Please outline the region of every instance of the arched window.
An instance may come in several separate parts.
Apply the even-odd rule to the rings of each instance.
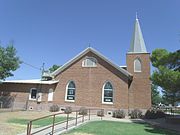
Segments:
[[[67,84],[66,89],[66,95],[65,100],[68,101],[74,101],[75,99],[75,89],[76,91],[75,83],[72,81],[71,81]]]
[[[113,103],[113,88],[111,83],[110,82],[106,82],[103,87],[103,94],[102,103]]]
[[[141,72],[142,68],[141,70],[142,67],[141,66],[141,60],[138,58],[134,60],[134,72]]]
[[[97,60],[93,57],[86,57],[82,62],[82,66],[85,67],[96,67],[97,65]]]

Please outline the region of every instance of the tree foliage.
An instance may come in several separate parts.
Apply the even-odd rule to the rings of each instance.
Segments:
[[[153,84],[152,84],[151,88],[152,92],[151,91],[152,97],[152,104],[154,105],[158,105],[158,104],[163,102],[162,98],[158,90],[158,86]]]
[[[5,47],[0,46],[0,80],[3,80],[8,77],[13,76],[12,71],[15,71],[18,67],[19,69],[19,65],[21,64],[21,62],[19,58],[16,54],[17,52],[15,48],[14,49],[13,45],[7,45],[9,46]]]
[[[180,92],[180,50],[178,50],[174,52],[168,52],[167,50],[163,49],[157,49],[152,52],[151,60],[152,64],[156,69],[153,73],[151,77],[151,79],[155,85],[157,85],[161,87],[164,91],[165,97],[171,99],[170,103],[172,103],[172,104],[180,99],[179,94],[176,94]]]
[[[56,70],[61,66],[54,64],[53,66],[49,68],[50,73],[54,72]]]

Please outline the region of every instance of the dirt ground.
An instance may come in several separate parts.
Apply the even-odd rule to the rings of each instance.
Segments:
[[[41,111],[43,112],[26,111],[18,111],[16,112],[0,112],[0,135],[17,135],[19,133],[26,132],[26,130],[27,126],[25,125],[15,124],[6,122],[10,119],[15,118],[28,119],[32,119],[44,116],[51,114],[53,114],[49,112],[45,112]]]

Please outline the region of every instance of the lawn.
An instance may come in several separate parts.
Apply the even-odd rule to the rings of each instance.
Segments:
[[[69,132],[64,134],[65,135],[180,135],[174,132],[152,127],[147,124],[141,123],[143,124],[137,123],[124,123],[120,122],[106,121],[93,121],[95,122],[91,122],[79,127],[79,128],[74,129]]]
[[[16,134],[26,132],[27,126],[27,122],[30,120],[44,116],[54,114],[50,112],[41,111],[43,112],[27,111],[18,111],[16,112],[1,112],[0,115],[0,135],[18,135]],[[33,123],[34,127],[38,127],[46,125],[48,125],[53,120],[46,118],[48,119],[43,120],[39,120],[39,121]],[[62,116],[63,117],[57,117],[56,122],[62,121],[66,118]]]
[[[42,119],[35,121],[32,123],[34,128],[46,126],[52,124],[53,120],[52,117],[50,117],[48,118]],[[6,122],[10,123],[24,125],[26,126],[27,124],[30,120],[31,119],[26,119],[16,118],[12,118],[10,119]],[[66,120],[66,117],[56,117],[55,119],[55,123],[56,123]]]

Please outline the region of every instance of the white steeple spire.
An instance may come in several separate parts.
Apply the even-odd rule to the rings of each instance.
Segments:
[[[137,15],[137,11],[136,13],[136,19],[135,24],[134,31],[131,44],[130,48],[129,53],[147,53],[146,47],[145,44],[141,30],[139,22]]]

